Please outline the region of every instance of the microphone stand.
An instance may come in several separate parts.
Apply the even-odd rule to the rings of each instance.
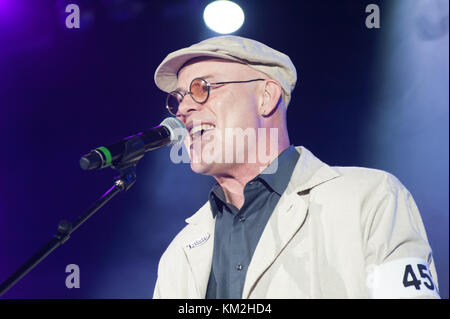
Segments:
[[[113,164],[111,167],[119,171],[119,176],[115,177],[114,185],[109,189],[82,215],[73,223],[65,220],[59,222],[57,232],[49,242],[45,245],[22,265],[0,285],[0,297],[51,253],[55,249],[67,241],[72,233],[110,200],[122,191],[128,191],[136,180],[136,166],[138,162],[143,156],[145,151],[138,139],[130,139],[127,143],[125,149],[124,154],[118,162]]]

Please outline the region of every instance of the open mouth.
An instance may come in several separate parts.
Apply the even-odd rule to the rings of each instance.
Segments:
[[[206,124],[197,125],[193,127],[189,130],[189,133],[193,140],[195,140],[199,138],[205,133],[214,129],[215,129],[215,126],[211,124],[208,124],[204,123]]]

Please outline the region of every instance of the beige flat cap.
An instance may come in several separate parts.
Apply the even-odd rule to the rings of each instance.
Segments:
[[[236,36],[220,36],[204,40],[189,47],[178,50],[171,53],[165,58],[155,71],[154,79],[157,87],[166,92],[171,92],[177,88],[177,75],[179,70],[185,63],[194,58],[203,56],[221,58],[236,61],[247,64],[250,67],[264,73],[271,78],[279,82],[283,90],[283,99],[287,107],[291,98],[291,93],[295,86],[297,79],[296,69],[288,56],[260,42],[242,37]]]

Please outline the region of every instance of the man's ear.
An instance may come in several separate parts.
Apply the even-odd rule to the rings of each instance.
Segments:
[[[270,117],[276,110],[278,106],[279,102],[281,98],[282,91],[281,87],[279,83],[271,79],[266,79],[265,84],[263,95],[263,102],[260,106],[260,115],[264,117]]]

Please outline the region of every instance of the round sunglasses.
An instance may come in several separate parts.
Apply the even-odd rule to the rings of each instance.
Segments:
[[[183,99],[187,94],[191,95],[192,99],[196,102],[200,104],[204,104],[209,97],[210,89],[226,84],[237,83],[247,83],[257,81],[262,81],[266,80],[261,78],[243,81],[233,81],[210,83],[202,78],[196,78],[191,81],[189,88],[189,91],[184,93],[176,90],[169,93],[166,100],[166,107],[170,114],[177,116],[179,106]]]

